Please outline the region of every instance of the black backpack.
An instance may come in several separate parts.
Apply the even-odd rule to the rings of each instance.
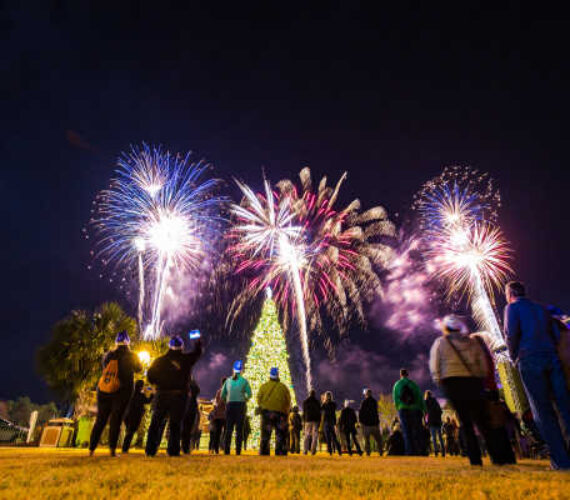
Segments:
[[[415,396],[413,391],[409,384],[405,384],[401,392],[401,396],[400,398],[402,402],[403,403],[410,406],[414,404],[415,404]]]

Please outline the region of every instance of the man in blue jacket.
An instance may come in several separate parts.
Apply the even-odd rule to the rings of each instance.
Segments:
[[[570,469],[570,458],[567,452],[563,436],[550,395],[552,391],[561,419],[564,424],[566,432],[570,434],[570,404],[563,372],[556,348],[559,338],[559,332],[550,315],[544,307],[528,299],[524,285],[519,282],[509,282],[506,287],[506,296],[508,304],[504,312],[504,322],[507,345],[512,359],[518,366],[536,424],[542,437],[550,448],[551,465],[552,469]]]

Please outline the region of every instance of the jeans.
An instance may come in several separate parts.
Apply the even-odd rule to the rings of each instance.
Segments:
[[[318,441],[319,427],[319,422],[305,422],[304,427],[304,449],[305,455],[310,450],[313,455],[316,454]]]
[[[260,455],[270,455],[270,440],[273,429],[275,429],[275,455],[287,456],[287,447],[286,443],[288,428],[287,416],[283,413],[264,410],[263,409],[261,417],[261,428]]]
[[[240,456],[243,437],[243,428],[246,411],[246,402],[229,402],[226,406],[226,426],[225,433],[224,454],[230,455],[232,435],[235,427],[236,436],[235,439],[236,454]]]
[[[113,453],[116,448],[120,431],[121,424],[127,407],[132,395],[132,390],[121,390],[116,393],[110,394],[104,393],[97,391],[97,415],[95,423],[91,433],[89,447],[90,451],[94,451],[98,444],[102,433],[109,420],[109,448]]]
[[[565,427],[566,433],[570,433],[570,403],[564,376],[559,358],[547,355],[541,356],[528,356],[520,360],[518,365],[534,418],[535,423],[542,437],[550,449],[550,457],[553,468],[570,468],[570,458],[565,448],[565,441],[554,408],[554,404],[550,397],[552,392],[561,419]]]
[[[158,393],[155,398],[154,409],[150,425],[148,431],[146,448],[145,451],[148,456],[155,456],[161,441],[167,417],[169,421],[169,437],[167,449],[168,456],[180,456],[181,432],[181,426],[186,407],[187,394],[183,391],[164,391]]]
[[[401,427],[405,445],[405,451],[406,455],[420,455],[421,453],[422,432],[421,425],[422,414],[420,410],[403,409],[398,411]]]
[[[335,425],[330,422],[324,422],[324,433],[327,444],[327,450],[331,456],[334,450],[338,451],[339,455],[343,455],[342,454],[341,446],[336,435]]]
[[[460,444],[462,433],[465,439],[466,451],[470,461],[471,465],[482,465],[480,446],[473,427],[475,424],[483,436],[488,438],[488,434],[486,426],[485,403],[483,396],[483,386],[482,379],[471,377],[450,377],[442,380],[441,383],[444,393],[449,400],[456,411],[461,424],[460,431]]]
[[[370,456],[371,452],[370,438],[373,437],[376,442],[378,451],[381,456],[383,451],[382,438],[381,433],[378,425],[362,425],[362,430],[364,439],[365,451],[368,456]]]
[[[437,438],[439,437],[440,448],[442,456],[445,457],[445,448],[443,439],[442,435],[441,426],[431,426],[429,427],[433,444],[434,450],[435,455],[437,456],[438,452]]]

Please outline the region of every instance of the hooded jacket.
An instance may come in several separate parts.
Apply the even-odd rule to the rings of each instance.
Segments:
[[[425,403],[418,385],[413,381],[407,377],[403,377],[394,384],[393,391],[393,399],[397,410],[416,410],[425,412]],[[414,399],[412,404],[405,403],[402,399],[403,391],[407,385],[413,393]]]
[[[484,353],[478,341],[472,337],[457,332],[453,332],[448,335],[441,336],[435,340],[430,352],[430,369],[433,380],[438,384],[444,379],[452,377],[473,377],[482,379],[486,376],[488,369],[486,358]],[[455,346],[467,364],[466,366],[452,347],[451,342]]]

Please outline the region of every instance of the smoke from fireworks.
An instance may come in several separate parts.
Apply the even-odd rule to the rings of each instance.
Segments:
[[[493,225],[497,217],[497,208],[500,203],[500,196],[488,175],[469,168],[451,167],[445,169],[442,175],[426,183],[414,200],[414,208],[420,212],[421,224],[428,247],[427,256],[433,268],[433,275],[447,282],[449,296],[467,294],[469,298],[475,317],[479,324],[492,334],[495,349],[504,348],[504,341],[495,314],[491,300],[495,289],[503,284],[512,271],[509,264],[511,252],[498,227]]]
[[[385,238],[394,236],[394,227],[383,208],[377,207],[360,214],[360,202],[356,199],[340,211],[334,208],[345,173],[334,188],[329,187],[325,176],[314,192],[309,168],[305,168],[300,172],[301,186],[300,190],[288,179],[278,183],[275,193],[266,182],[264,194],[256,194],[248,187],[240,184],[244,199],[241,205],[232,207],[236,220],[232,232],[235,243],[230,250],[237,262],[237,272],[252,272],[251,285],[236,298],[230,312],[231,317],[238,315],[249,301],[267,287],[272,289],[287,326],[291,317],[295,317],[299,326],[306,366],[310,366],[309,345],[309,331],[316,330],[324,336],[326,347],[332,350],[333,343],[330,329],[325,335],[321,314],[325,313],[331,319],[340,336],[344,335],[351,321],[356,319],[364,323],[363,303],[382,290],[377,272],[389,261],[391,250]]]
[[[175,273],[193,269],[199,265],[205,255],[212,232],[216,227],[220,199],[213,194],[219,181],[212,179],[202,180],[210,165],[203,161],[191,162],[189,152],[185,155],[174,155],[160,147],[152,147],[145,144],[119,156],[117,174],[108,188],[99,194],[96,201],[96,211],[91,221],[98,235],[95,257],[117,268],[122,268],[126,271],[137,265],[139,285],[139,304],[138,311],[141,330],[143,325],[145,290],[145,279],[154,280],[152,288],[150,319],[144,332],[145,338],[155,338],[160,335],[162,327],[162,304],[168,283]]]

